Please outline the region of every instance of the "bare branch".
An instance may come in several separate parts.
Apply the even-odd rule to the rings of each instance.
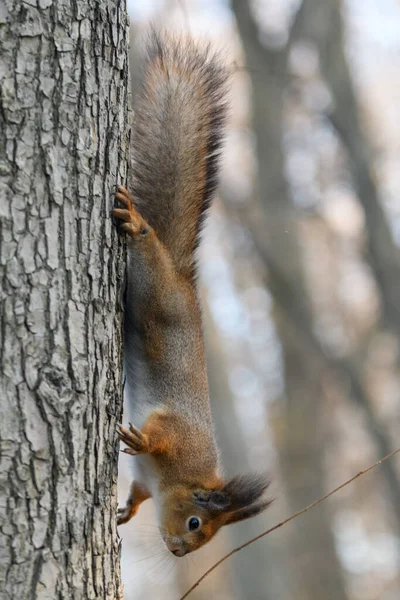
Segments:
[[[196,582],[179,600],[185,600],[194,589],[198,587],[201,582],[212,572],[225,561],[232,556],[256,541],[269,534],[293,520],[324,501],[357,479],[391,458],[395,455],[400,452],[400,447],[364,470],[361,471],[351,478],[327,494],[283,521],[234,549],[222,558],[204,573]]]

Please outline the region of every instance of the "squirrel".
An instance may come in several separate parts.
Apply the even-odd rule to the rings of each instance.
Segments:
[[[122,451],[134,456],[134,477],[126,507],[118,509],[118,525],[128,522],[137,512],[141,503],[150,497],[154,499],[160,533],[169,551],[180,557],[201,547],[213,537],[220,527],[257,515],[271,503],[264,495],[269,483],[265,474],[246,474],[226,480],[222,474],[211,415],[203,338],[201,309],[196,286],[196,251],[205,216],[217,184],[218,167],[227,108],[226,102],[228,74],[218,55],[207,46],[199,46],[191,39],[153,31],[149,34],[144,61],[143,78],[136,103],[133,132],[132,197],[124,187],[118,186],[116,196],[119,206],[112,211],[128,238],[128,259],[124,335],[125,396],[132,409],[134,424],[127,427],[118,426],[119,438],[127,447]]]

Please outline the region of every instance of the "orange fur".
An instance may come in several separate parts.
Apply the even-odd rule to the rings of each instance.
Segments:
[[[150,497],[151,497],[149,491],[145,487],[141,485],[136,482],[132,482],[130,490],[130,494],[125,507],[121,509],[118,509],[118,517],[117,524],[120,525],[128,522],[137,512],[141,503]]]

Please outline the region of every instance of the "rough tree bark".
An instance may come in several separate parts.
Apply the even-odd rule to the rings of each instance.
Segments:
[[[114,427],[121,414],[121,318],[120,303],[124,252],[110,218],[114,184],[126,178],[128,139],[127,133],[128,115],[127,19],[125,0],[7,0],[0,5],[0,281],[1,352],[0,443],[0,597],[10,599],[116,599],[122,597],[115,515],[118,442]]]

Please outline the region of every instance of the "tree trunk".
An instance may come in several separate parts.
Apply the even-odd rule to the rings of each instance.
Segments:
[[[115,513],[118,445],[115,427],[121,416],[121,285],[124,266],[122,248],[110,217],[114,185],[126,178],[128,147],[128,107],[127,18],[124,0],[27,1],[8,0],[0,6],[0,257],[1,355],[0,484],[1,488],[0,585],[2,599],[116,599],[122,597]]]

